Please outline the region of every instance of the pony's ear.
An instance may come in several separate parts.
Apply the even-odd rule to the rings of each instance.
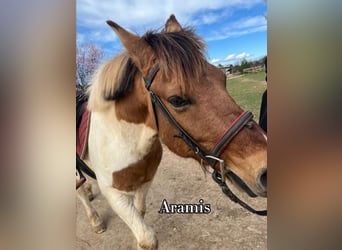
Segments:
[[[177,32],[182,31],[182,27],[181,26],[177,20],[175,16],[175,15],[172,14],[167,21],[166,20],[165,26],[163,31],[166,32]]]
[[[110,20],[106,20],[107,24],[113,29],[118,36],[122,43],[125,48],[135,64],[143,74],[147,75],[149,70],[152,66],[153,62],[154,54],[152,49],[144,39],[136,35],[129,32],[120,26],[116,23]]]

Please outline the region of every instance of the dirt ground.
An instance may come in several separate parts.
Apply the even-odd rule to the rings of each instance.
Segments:
[[[231,201],[223,194],[218,186],[212,179],[210,175],[205,176],[198,163],[191,159],[180,158],[164,147],[163,158],[148,194],[147,201],[147,209],[145,217],[145,222],[155,230],[159,243],[159,250],[174,250],[183,249],[187,250],[198,249],[224,250],[259,249],[267,249],[267,218],[252,214]],[[127,250],[136,249],[136,240],[127,226],[111,209],[106,201],[100,193],[96,183],[92,182],[95,198],[92,202],[95,208],[105,221],[107,229],[103,234],[97,234],[93,232],[87,218],[82,204],[76,198],[76,249],[106,249]],[[211,204],[211,213],[207,214],[158,214],[163,199],[167,200],[169,204],[199,204],[199,200],[203,198],[204,204]],[[250,198],[240,191],[232,189],[238,196],[254,207],[261,210],[267,208],[267,198]]]

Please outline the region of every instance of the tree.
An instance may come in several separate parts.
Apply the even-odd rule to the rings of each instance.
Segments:
[[[247,68],[250,68],[251,67],[251,63],[249,62],[244,58],[241,62],[239,70],[242,74],[243,72],[243,70]]]
[[[83,44],[79,46],[77,46],[76,51],[76,84],[79,85],[83,86],[87,85],[89,81],[91,76],[94,72],[98,66],[104,55],[103,48],[99,47],[97,47],[92,43],[88,43],[90,44]]]

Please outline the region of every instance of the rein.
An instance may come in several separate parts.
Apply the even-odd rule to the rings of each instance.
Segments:
[[[213,170],[212,177],[217,184],[221,187],[223,193],[236,203],[237,203],[252,213],[263,216],[267,216],[267,210],[257,211],[238,198],[229,188],[226,183],[225,178],[226,174],[239,184],[251,197],[257,197],[239,177],[226,167],[224,160],[219,157],[223,150],[240,131],[245,127],[252,128],[253,124],[251,120],[253,118],[253,114],[249,111],[241,113],[233,122],[209,154],[182,128],[169,111],[161,100],[159,96],[154,93],[151,89],[152,83],[159,69],[159,65],[155,65],[152,69],[148,77],[143,77],[145,83],[145,87],[150,94],[156,126],[159,131],[159,125],[156,107],[160,110],[163,115],[173,126],[178,132],[178,134],[173,136],[181,139],[201,158],[201,162],[206,161]],[[220,172],[216,171],[214,167],[216,163],[220,163]]]

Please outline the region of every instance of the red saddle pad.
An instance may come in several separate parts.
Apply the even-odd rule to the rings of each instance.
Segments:
[[[76,141],[76,153],[81,157],[79,158],[83,159],[85,152],[86,154],[87,147],[89,122],[90,122],[90,113],[86,107],[85,106],[82,116],[80,126],[79,125]]]

